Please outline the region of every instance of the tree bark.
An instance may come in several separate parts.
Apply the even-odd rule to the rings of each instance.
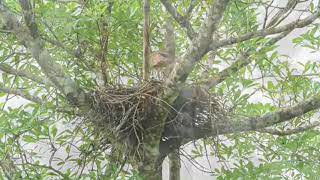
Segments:
[[[181,163],[180,159],[179,150],[177,150],[179,149],[175,150],[171,153],[169,155],[169,180],[180,180],[180,173]]]
[[[139,167],[138,168],[139,174],[143,179],[144,180],[162,180],[162,164],[156,168],[154,163],[148,163],[150,162],[154,162],[151,160],[146,159],[148,160],[141,162]]]

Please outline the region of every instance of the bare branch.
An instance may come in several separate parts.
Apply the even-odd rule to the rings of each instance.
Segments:
[[[143,79],[146,81],[148,81],[150,74],[150,42],[149,38],[150,32],[150,1],[148,0],[144,0],[144,31],[143,38],[144,36],[143,53],[144,62],[143,65]]]
[[[26,78],[38,83],[47,85],[52,86],[54,86],[49,79],[47,79],[43,77],[38,76],[27,71],[23,70],[19,70],[15,69],[8,65],[4,63],[0,63],[0,70],[4,72],[9,74],[16,75]]]
[[[320,122],[314,122],[316,123],[309,124],[309,125],[296,128],[288,130],[282,131],[277,130],[273,129],[264,129],[258,130],[258,132],[267,133],[280,136],[284,136],[300,133],[305,131],[316,127],[320,125]]]
[[[4,2],[0,2],[0,17],[6,25],[8,29],[12,31],[16,38],[24,44],[34,57],[44,73],[51,81],[67,98],[70,103],[74,105],[80,106],[84,105],[86,108],[86,95],[70,77],[65,73],[63,69],[54,59],[46,49],[44,49],[43,44],[37,35],[35,39],[34,37],[28,28],[19,23],[18,19],[11,13],[3,3]]]
[[[217,49],[217,48],[242,42],[248,40],[258,37],[264,37],[268,35],[276,34],[287,31],[291,31],[294,29],[298,28],[302,28],[309,25],[315,21],[320,15],[320,11],[317,11],[317,12],[301,20],[297,20],[285,25],[279,27],[273,28],[269,28],[260,30],[255,32],[251,32],[239,37],[221,40],[217,42],[213,42],[210,49]]]
[[[266,27],[269,27],[278,25],[280,23],[289,15],[299,2],[299,0],[288,0],[286,5],[285,8],[281,9],[275,14],[267,25]]]
[[[39,97],[31,95],[31,94],[25,91],[18,89],[9,88],[5,87],[2,85],[0,85],[0,91],[5,93],[10,94],[17,95],[32,102],[39,103],[37,104],[42,104],[44,103]]]
[[[168,0],[161,0],[162,4],[164,5],[166,9],[178,23],[181,27],[185,29],[188,37],[191,39],[193,39],[194,38],[196,34],[191,24],[187,18],[183,16],[172,6]],[[192,8],[192,6],[190,7]],[[192,11],[192,9],[190,10]]]

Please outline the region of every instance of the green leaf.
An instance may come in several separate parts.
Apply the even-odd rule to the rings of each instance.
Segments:
[[[51,133],[53,137],[56,137],[57,132],[57,128],[56,125],[53,125],[51,128]]]
[[[29,143],[33,143],[37,142],[37,139],[30,135],[24,135],[23,138],[24,141]]]

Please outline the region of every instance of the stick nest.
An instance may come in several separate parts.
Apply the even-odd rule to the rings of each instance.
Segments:
[[[161,93],[163,89],[160,82],[152,81],[136,87],[108,87],[103,89],[97,90],[92,93],[93,105],[93,111],[89,113],[87,119],[94,127],[95,132],[100,134],[108,141],[107,144],[111,143],[114,145],[119,144],[126,145],[123,147],[118,148],[126,148],[129,150],[134,150],[141,142],[141,138],[143,138],[143,133],[153,127],[150,127],[150,122],[154,119],[158,117],[159,111],[159,105],[163,104],[159,98],[157,98]]]
[[[199,93],[192,92],[198,88],[191,88],[190,97],[186,95],[184,104],[180,104],[176,107],[169,106],[160,98],[164,89],[160,81],[152,81],[135,87],[127,87],[123,86],[113,87],[108,87],[96,90],[92,93],[92,109],[87,115],[86,119],[86,124],[91,124],[94,130],[95,137],[98,137],[100,145],[103,149],[108,148],[110,144],[117,149],[121,151],[125,150],[128,154],[136,153],[142,142],[144,142],[144,137],[157,128],[161,121],[161,112],[169,112],[167,120],[162,138],[169,139],[176,136],[175,132],[179,132],[188,129],[201,128],[214,130],[215,125],[225,118],[227,111],[226,107],[222,105],[220,98],[208,94],[203,97],[195,96]],[[188,136],[192,136],[194,130],[178,133],[185,134]]]

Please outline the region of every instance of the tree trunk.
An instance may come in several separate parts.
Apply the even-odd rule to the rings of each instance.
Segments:
[[[143,180],[162,180],[162,166],[160,165],[159,167],[155,167],[154,164],[147,163],[143,162],[141,162],[141,166],[138,169],[140,176],[142,176]]]
[[[147,140],[145,141],[150,143],[149,144],[145,143],[142,148],[140,148],[138,153],[135,157],[135,164],[139,173],[139,174],[143,179],[144,180],[162,180],[162,164],[163,160],[159,160],[159,145],[152,140],[153,138],[149,136],[146,136],[144,140]]]
[[[169,154],[169,180],[180,180],[180,171],[181,163],[179,154],[179,150],[174,150],[173,152]]]

